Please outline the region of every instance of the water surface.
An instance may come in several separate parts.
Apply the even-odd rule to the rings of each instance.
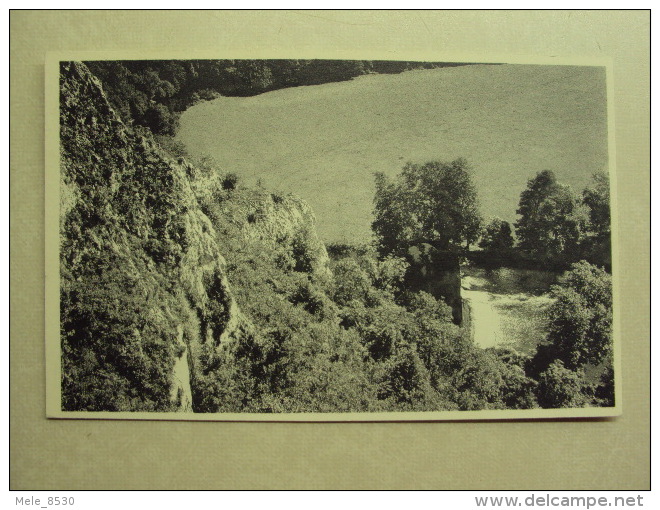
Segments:
[[[494,347],[510,347],[522,353],[531,354],[538,343],[544,339],[547,332],[547,311],[552,301],[547,292],[557,275],[551,272],[543,271],[502,268],[494,270],[485,270],[472,268],[466,271],[461,281],[461,295],[470,307],[470,324],[475,344],[483,348]]]

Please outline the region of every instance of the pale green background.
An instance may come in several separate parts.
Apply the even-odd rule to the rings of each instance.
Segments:
[[[650,211],[649,204],[649,61],[650,17],[648,12],[158,12],[59,12],[15,11],[10,14],[11,146],[10,161],[11,227],[10,474],[13,489],[137,489],[303,488],[548,489],[642,489],[650,487],[649,324]],[[44,264],[44,64],[46,51],[79,51],[84,50],[135,52],[206,52],[223,56],[250,57],[258,50],[293,55],[326,57],[364,54],[362,58],[412,59],[414,54],[482,54],[493,59],[503,54],[572,57],[613,58],[621,270],[622,387],[623,415],[617,419],[516,422],[394,423],[351,424],[158,422],[154,421],[66,421],[45,419],[43,270]]]

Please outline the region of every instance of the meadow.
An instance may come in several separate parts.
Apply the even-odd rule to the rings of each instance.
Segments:
[[[516,65],[474,65],[457,67],[362,76],[350,81],[281,89],[250,97],[223,97],[195,105],[183,113],[177,138],[193,156],[212,156],[223,170],[237,173],[247,184],[294,193],[310,203],[316,215],[321,239],[331,242],[361,242],[370,240],[374,190],[373,172],[395,176],[406,162],[450,161],[463,156],[471,165],[484,219],[496,216],[513,223],[519,196],[527,181],[543,169],[553,170],[558,180],[576,189],[585,188],[594,172],[608,170],[605,70],[598,67]]]

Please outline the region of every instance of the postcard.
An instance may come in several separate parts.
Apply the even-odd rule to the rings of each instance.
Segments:
[[[229,55],[123,55],[115,53],[50,54],[46,75],[46,297],[47,417],[84,418],[244,421],[391,421],[492,420],[615,416],[621,414],[616,210],[611,65],[606,61],[417,54],[394,60],[368,54],[332,58],[265,55],[236,59]]]

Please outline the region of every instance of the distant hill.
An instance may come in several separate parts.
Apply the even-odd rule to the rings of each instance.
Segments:
[[[223,97],[193,106],[182,114],[178,138],[194,156],[212,155],[224,171],[236,172],[248,183],[260,182],[267,188],[286,190],[304,198],[317,214],[319,234],[327,241],[361,241],[369,239],[373,193],[373,171],[395,175],[407,161],[450,160],[463,156],[472,164],[483,215],[514,221],[519,196],[527,180],[543,169],[553,170],[559,180],[579,190],[585,186],[594,172],[608,169],[605,68],[562,66],[505,65],[475,65],[410,71],[399,74],[361,76],[350,81],[277,90],[250,97]]]

